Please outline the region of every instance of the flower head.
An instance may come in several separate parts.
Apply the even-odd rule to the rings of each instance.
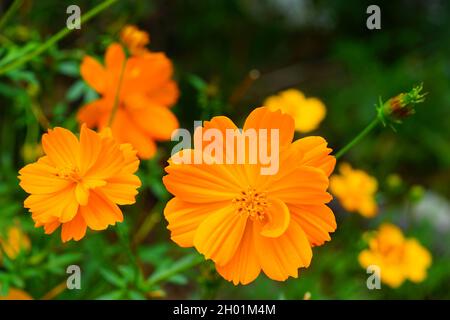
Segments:
[[[176,163],[173,156],[165,170],[167,174],[163,179],[165,186],[175,197],[169,201],[164,211],[167,220],[172,240],[182,247],[194,247],[208,259],[213,260],[219,273],[226,279],[236,284],[249,284],[263,271],[270,279],[285,281],[289,276],[297,277],[299,267],[309,267],[312,256],[311,246],[321,245],[330,239],[329,233],[335,231],[336,225],[334,214],[325,204],[332,198],[326,191],[328,184],[328,177],[334,168],[335,158],[329,155],[331,149],[327,147],[327,143],[322,137],[308,137],[292,142],[294,134],[294,119],[288,115],[262,107],[254,110],[245,121],[242,134],[248,130],[279,129],[279,170],[273,175],[262,175],[260,162],[252,164],[248,162],[240,163],[233,161],[221,164],[213,161],[209,163]],[[215,129],[224,134],[227,129],[237,130],[236,126],[229,118],[220,116],[204,123],[203,129]],[[194,157],[198,153],[206,152],[208,145],[179,151]],[[233,150],[228,139],[222,146],[228,160],[236,156],[228,150]],[[249,144],[245,144],[245,155],[249,155]]]
[[[31,246],[30,238],[25,234],[19,226],[11,226],[7,231],[5,236],[0,235],[0,244],[1,248],[8,258],[14,259],[23,251],[25,252],[30,250]],[[0,261],[1,259],[1,250],[0,252]]]
[[[375,216],[378,210],[374,196],[377,190],[378,186],[377,180],[362,170],[353,169],[349,164],[345,163],[339,166],[339,170],[340,174],[333,175],[330,179],[330,192],[337,197],[344,208],[349,211],[356,211],[365,217],[371,217]]]
[[[47,234],[52,233],[61,225],[61,238],[63,242],[73,239],[78,240],[84,237],[87,227],[96,230],[103,230],[112,225],[123,220],[123,215],[117,204],[122,205],[135,203],[136,190],[141,184],[139,178],[134,174],[138,168],[139,162],[133,149],[130,144],[119,144],[112,138],[109,129],[100,134],[88,129],[84,124],[81,129],[80,139],[67,129],[57,127],[42,136],[42,143],[45,155],[36,162],[26,166],[19,171],[20,186],[29,194],[23,205],[31,212],[36,227],[43,226]]]
[[[431,264],[432,258],[428,250],[421,245],[415,238],[404,238],[402,232],[397,226],[390,224],[382,224],[375,236],[369,239],[369,249],[363,250],[359,255],[359,261],[362,267],[366,268],[371,265],[377,265],[381,271],[381,281],[393,288],[399,287],[404,281],[408,279],[414,282],[422,282],[426,277],[428,268]]]
[[[150,37],[148,33],[139,29],[133,25],[127,25],[121,30],[120,37],[122,42],[128,49],[132,55],[138,56],[149,52],[145,47],[150,43]]]
[[[301,91],[294,89],[289,89],[270,97],[265,100],[264,105],[273,111],[278,110],[278,109],[294,118],[295,124],[295,129],[300,132],[308,132],[316,129],[324,118],[326,114],[326,108],[322,101],[313,97],[307,99]]]
[[[131,143],[138,152],[138,156],[144,159],[151,158],[156,152],[155,140],[169,140],[174,129],[178,129],[178,121],[169,108],[175,103],[178,97],[178,89],[176,84],[172,79],[173,70],[171,61],[162,53],[149,52],[144,55],[127,58],[121,45],[114,43],[109,46],[106,52],[104,66],[88,55],[84,58],[80,68],[81,74],[85,81],[101,95],[100,99],[94,101],[82,107],[79,111],[77,117],[80,123],[86,123],[89,128],[96,127],[100,129],[111,126],[113,137],[120,143]]]

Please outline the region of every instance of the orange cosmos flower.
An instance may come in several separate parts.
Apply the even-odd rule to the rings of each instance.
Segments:
[[[86,123],[89,128],[96,127],[102,129],[109,126],[112,128],[112,134],[119,143],[131,143],[138,152],[138,156],[144,159],[152,158],[156,151],[155,140],[169,140],[173,131],[178,128],[178,121],[169,108],[175,103],[178,97],[178,89],[176,84],[172,79],[173,69],[171,61],[162,53],[155,53],[149,52],[144,55],[127,58],[121,45],[114,43],[108,47],[105,56],[105,65],[103,66],[96,60],[88,55],[84,58],[80,68],[81,74],[85,81],[100,94],[101,98],[86,105],[79,110],[77,117],[80,123]]]
[[[133,25],[126,25],[122,30],[120,34],[121,41],[128,49],[132,55],[138,56],[150,52],[144,47],[150,43],[150,38],[148,33],[139,29]]]
[[[268,97],[263,104],[271,110],[281,110],[294,118],[296,131],[305,133],[317,129],[321,121],[325,118],[326,112],[326,108],[322,101],[313,97],[306,98],[301,91],[294,89],[289,89],[279,93],[279,94]]]
[[[386,223],[381,225],[376,235],[369,240],[369,249],[362,251],[359,256],[359,261],[362,267],[366,268],[371,265],[375,265],[379,267],[381,272],[381,281],[393,288],[397,288],[407,279],[417,283],[423,281],[427,275],[427,270],[431,264],[432,258],[428,250],[421,245],[416,239],[412,238],[405,239],[401,230],[397,226]]]
[[[136,190],[141,184],[139,179],[134,173],[138,170],[139,161],[130,144],[117,144],[108,130],[99,134],[82,125],[80,139],[68,130],[63,128],[55,128],[42,136],[42,143],[45,155],[36,162],[26,166],[19,171],[20,186],[31,195],[24,201],[24,206],[29,209],[37,227],[43,226],[46,234],[52,233],[61,225],[61,238],[63,242],[73,239],[77,241],[84,237],[87,227],[96,230],[103,230],[112,225],[123,220],[122,212],[116,204],[123,205],[135,203]]]
[[[376,193],[378,186],[377,180],[362,170],[353,169],[349,164],[345,163],[339,166],[340,175],[333,175],[330,179],[330,190],[339,200],[342,205],[346,210],[359,212],[363,216],[369,218],[374,216],[377,214],[378,208],[374,197]]]
[[[175,164],[173,156],[165,170],[168,174],[163,178],[164,185],[175,197],[169,201],[164,210],[172,240],[182,247],[194,247],[208,259],[213,260],[219,273],[226,279],[236,284],[250,284],[262,271],[272,279],[282,281],[290,276],[297,277],[299,267],[309,267],[312,256],[311,246],[321,245],[330,238],[329,233],[334,231],[336,227],[335,217],[332,212],[325,204],[332,198],[326,191],[328,184],[328,177],[334,168],[335,158],[329,155],[331,149],[327,148],[327,143],[322,137],[311,137],[300,139],[292,143],[294,132],[294,119],[278,111],[272,112],[263,107],[255,109],[248,117],[242,129],[279,129],[280,147],[278,172],[273,175],[261,175],[261,163],[251,164]],[[204,123],[203,129],[214,128],[225,134],[226,129],[238,129],[229,118],[221,116]],[[199,148],[181,150],[179,153],[193,155],[204,151]]]

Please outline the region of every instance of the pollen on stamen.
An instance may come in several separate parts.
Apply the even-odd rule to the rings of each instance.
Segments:
[[[252,220],[263,221],[266,217],[265,213],[268,206],[267,196],[265,192],[258,192],[255,188],[249,187],[248,189],[240,192],[240,196],[236,197],[233,202],[237,207],[237,212],[240,214],[246,214]]]

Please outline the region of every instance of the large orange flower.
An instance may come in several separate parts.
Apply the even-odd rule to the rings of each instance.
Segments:
[[[117,204],[122,205],[135,203],[136,190],[141,184],[139,178],[134,174],[138,169],[139,161],[130,144],[117,144],[106,129],[101,135],[82,125],[80,139],[68,130],[63,128],[55,128],[42,136],[42,144],[46,155],[40,158],[37,162],[27,165],[19,171],[20,186],[30,194],[23,204],[29,209],[37,227],[43,226],[47,234],[52,233],[62,224],[61,238],[64,243],[72,239],[79,240],[84,237],[87,227],[96,230],[103,230],[112,225],[123,220],[123,215]]]
[[[113,135],[119,143],[129,142],[138,150],[138,156],[145,159],[154,156],[156,149],[155,140],[169,140],[173,131],[178,127],[178,121],[169,108],[175,103],[178,97],[178,89],[176,84],[172,79],[173,69],[171,61],[162,53],[147,52],[141,55],[127,58],[121,45],[114,43],[108,47],[105,56],[105,65],[103,66],[96,60],[88,55],[84,58],[80,68],[81,74],[85,81],[101,95],[100,99],[94,101],[81,108],[77,117],[80,123],[86,123],[89,127],[106,128],[113,117],[111,125]],[[113,108],[117,103],[117,109]]]
[[[250,284],[263,271],[269,278],[281,281],[286,280],[289,276],[297,277],[299,267],[309,267],[312,256],[311,246],[321,245],[330,238],[329,233],[334,231],[336,227],[334,213],[324,204],[331,200],[331,196],[327,193],[328,179],[335,165],[335,158],[329,155],[331,149],[327,148],[327,143],[322,137],[308,137],[292,142],[294,134],[294,122],[293,118],[278,111],[269,111],[266,107],[256,109],[248,116],[243,129],[279,129],[280,150],[279,155],[279,171],[273,175],[261,175],[261,163],[251,164],[184,164],[175,163],[175,154],[169,161],[163,181],[166,187],[175,197],[168,202],[164,212],[173,241],[183,247],[194,247],[208,259],[213,260],[219,273],[226,279],[236,284]],[[204,129],[215,128],[224,133],[226,129],[238,129],[228,117],[216,117],[204,124]],[[179,155],[183,157],[187,154],[194,157],[203,150],[194,149],[182,150]],[[246,154],[250,153],[247,144]]]

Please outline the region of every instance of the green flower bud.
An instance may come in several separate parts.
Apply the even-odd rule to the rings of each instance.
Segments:
[[[380,101],[379,105],[377,107],[378,115],[383,123],[384,124],[391,122],[396,123],[400,123],[404,119],[415,113],[415,105],[424,101],[426,93],[422,93],[423,85],[415,86],[410,92],[405,93],[401,93],[385,102]]]

